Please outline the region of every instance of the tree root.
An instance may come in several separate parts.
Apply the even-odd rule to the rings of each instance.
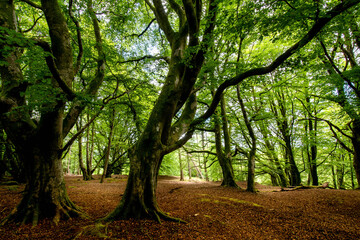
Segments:
[[[77,233],[75,237],[71,239],[77,239],[82,236],[94,237],[103,238],[110,238],[107,236],[108,232],[107,227],[108,229],[108,224],[106,224],[96,223],[96,224],[85,226],[87,227],[83,227],[81,231]]]
[[[164,213],[160,211],[156,212],[158,213],[154,213],[158,215],[159,219],[159,223],[161,224],[161,223],[160,219],[164,219],[163,220],[175,222],[182,223],[186,224],[187,222],[179,218],[172,217],[167,214]]]
[[[320,186],[297,186],[293,187],[281,188],[281,191],[293,191],[303,189],[327,189],[325,188],[334,189],[330,187],[328,182],[327,182],[325,183]]]
[[[83,218],[88,220],[89,216],[81,210],[67,198],[65,200],[54,204],[54,212],[53,216],[49,215],[49,209],[43,209],[39,208],[39,204],[38,202],[35,204],[28,201],[26,205],[22,202],[16,207],[13,210],[7,217],[0,221],[0,226],[3,226],[8,223],[13,222],[18,223],[22,225],[29,223],[36,227],[40,219],[48,218],[52,218],[53,223],[57,226],[61,219],[65,219],[67,220],[73,217],[78,217]]]

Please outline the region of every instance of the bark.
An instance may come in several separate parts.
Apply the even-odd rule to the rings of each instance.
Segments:
[[[23,197],[20,203],[8,217],[3,220],[3,224],[9,221],[38,224],[38,220],[49,217],[57,224],[61,218],[68,218],[74,216],[85,216],[68,198],[65,187],[63,177],[62,161],[61,157],[63,137],[62,132],[63,128],[63,113],[66,99],[62,97],[69,88],[64,86],[70,86],[73,79],[72,54],[70,42],[70,37],[66,21],[56,0],[50,0],[42,2],[42,9],[47,20],[51,42],[51,49],[46,50],[51,51],[55,60],[47,61],[50,71],[53,75],[52,84],[58,92],[57,99],[46,105],[47,111],[42,111],[39,123],[32,120],[27,111],[17,111],[14,107],[24,107],[26,103],[25,98],[26,84],[24,85],[21,69],[17,62],[18,54],[15,49],[8,57],[0,56],[7,61],[9,65],[0,67],[1,77],[7,87],[3,89],[4,94],[1,102],[7,106],[1,109],[9,114],[0,116],[7,134],[14,145],[20,161],[24,164],[26,185]],[[13,1],[0,1],[1,26],[16,30]]]
[[[78,137],[78,155],[79,167],[81,172],[83,176],[83,180],[87,181],[92,179],[91,175],[89,175],[87,170],[84,165],[83,160],[83,148],[82,135],[81,133]],[[78,130],[80,130],[82,128],[81,123],[81,118],[78,125],[77,123],[76,125]]]
[[[207,36],[206,42],[200,50],[196,53],[191,53],[184,65],[184,53],[187,47],[199,47],[199,34],[189,34],[190,32],[197,31],[195,24],[196,18],[192,1],[183,1],[185,10],[178,9],[182,19],[187,19],[187,23],[180,21],[179,32],[175,32],[172,28],[161,0],[153,0],[153,6],[148,0],[147,3],[155,14],[158,24],[165,34],[171,47],[171,56],[168,73],[160,94],[153,108],[148,121],[143,131],[136,144],[129,150],[130,166],[129,178],[125,192],[118,207],[102,220],[111,221],[116,219],[139,218],[151,218],[159,220],[164,219],[181,220],[172,218],[163,213],[159,208],[156,199],[156,194],[157,178],[161,162],[165,154],[169,153],[179,148],[191,138],[193,131],[188,132],[190,125],[194,118],[196,110],[196,96],[193,89],[204,60],[204,56],[209,39]],[[214,27],[214,14],[212,14],[211,21],[205,30],[205,35],[208,35],[209,29]],[[175,115],[182,108],[181,115],[175,123],[172,123]],[[211,13],[214,13],[211,9],[216,8],[216,4],[210,1],[209,6]],[[173,6],[179,6],[174,0]]]
[[[190,154],[187,153],[187,159],[188,173],[189,180],[191,180],[192,176],[192,171],[191,167]]]
[[[180,181],[184,181],[184,175],[182,162],[181,157],[181,151],[179,148],[179,153],[178,154],[179,158],[180,170]]]
[[[310,171],[310,176],[312,181],[312,185],[316,186],[320,183],[318,183],[317,164],[316,160],[317,156],[316,136],[317,126],[317,121],[309,118],[308,123],[309,132],[308,133],[309,136],[307,140],[309,141],[308,145],[310,145],[310,152],[308,148],[308,159]],[[311,111],[312,108],[310,104],[310,97],[306,95],[306,101],[308,110]],[[314,116],[316,116],[316,112],[313,112]],[[306,131],[307,133],[307,129],[305,129]]]
[[[146,126],[138,141],[129,152],[130,164],[129,178],[125,192],[118,207],[103,220],[107,221],[134,217],[138,218],[149,217],[158,219],[162,218],[170,218],[161,212],[157,204],[155,195],[157,174],[164,155],[181,147],[192,135],[195,125],[202,122],[213,114],[225,89],[236,84],[250,76],[261,75],[271,72],[299,49],[308,43],[331,19],[358,2],[354,0],[345,1],[326,13],[319,19],[305,36],[267,67],[252,69],[229,80],[220,85],[208,110],[196,120],[192,120],[195,115],[196,107],[190,107],[186,106],[177,122],[172,125],[173,118],[186,102],[189,103],[189,96],[193,96],[193,88],[203,63],[208,46],[211,42],[209,37],[215,26],[215,15],[213,10],[217,8],[216,1],[210,1],[208,13],[210,12],[209,23],[202,26],[206,26],[202,43],[199,42],[199,33],[198,29],[200,25],[193,1],[189,0],[183,0],[183,8],[175,1],[171,1],[171,6],[179,17],[179,32],[173,30],[161,0],[155,0],[151,3],[147,0],[147,4],[154,13],[158,23],[165,35],[171,47],[171,56],[168,73],[158,99],[153,108]],[[186,46],[191,47],[200,47],[196,53],[191,52],[188,60],[185,65],[183,55]],[[193,112],[187,115],[187,108]],[[191,106],[195,101],[190,101]]]
[[[30,138],[25,142],[23,143],[23,147],[18,147],[17,152],[21,161],[24,163],[27,183],[24,192],[22,200],[12,213],[2,221],[2,225],[9,221],[13,221],[23,223],[31,223],[35,226],[41,218],[52,218],[54,223],[57,224],[62,219],[66,219],[79,216],[85,217],[85,214],[72,203],[68,197],[64,183],[61,159],[57,151],[49,150],[49,144],[46,144],[43,135],[40,135],[34,138]]]
[[[202,157],[203,155],[203,161],[204,167],[205,177],[206,181],[209,181],[209,178],[207,168],[207,160],[205,156],[205,152],[203,152]],[[205,150],[205,135],[203,130],[201,133],[202,140],[201,138],[202,146],[202,151],[206,151]]]

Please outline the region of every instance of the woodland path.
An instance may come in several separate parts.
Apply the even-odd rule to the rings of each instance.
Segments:
[[[107,239],[360,239],[360,191],[350,190],[315,189],[301,189],[294,191],[283,191],[278,187],[255,185],[260,192],[255,194],[229,188],[219,187],[220,183],[196,181],[190,181],[180,182],[176,177],[160,177],[158,187],[158,202],[161,208],[172,216],[181,218],[189,223],[185,224],[170,222],[164,222],[160,224],[151,220],[127,220],[113,222],[106,227]],[[115,176],[101,184],[96,180],[84,182],[80,177],[65,177],[70,198],[93,218],[97,219],[104,216],[116,207],[123,192],[126,184],[126,178]],[[94,224],[93,220],[72,219],[68,221],[61,222],[58,226],[53,226],[50,222],[42,221],[37,227],[8,225],[0,228],[0,239],[73,239],[84,227]],[[20,200],[23,186],[14,185],[10,186],[0,185],[0,218],[5,217]],[[84,235],[76,237],[79,239],[105,239],[100,237],[91,236],[91,231],[85,231]],[[239,182],[242,188],[246,187],[246,182]]]

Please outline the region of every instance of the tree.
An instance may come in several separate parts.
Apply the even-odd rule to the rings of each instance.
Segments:
[[[63,177],[63,172],[61,158],[64,151],[63,140],[75,123],[80,113],[85,107],[84,101],[73,92],[71,88],[75,73],[79,66],[73,64],[73,52],[70,40],[70,34],[65,17],[57,0],[41,1],[41,6],[30,2],[31,6],[41,10],[45,16],[51,44],[41,40],[30,41],[17,32],[14,4],[12,0],[0,2],[0,22],[2,35],[5,39],[1,44],[1,49],[10,49],[9,52],[0,51],[2,64],[0,69],[2,84],[2,92],[0,101],[1,109],[1,119],[5,130],[11,141],[15,146],[16,152],[25,169],[26,187],[21,202],[9,216],[3,220],[3,224],[10,220],[24,223],[30,222],[36,226],[40,218],[51,217],[56,224],[62,218],[68,218],[74,216],[86,216],[83,212],[71,202],[67,195]],[[53,96],[44,96],[46,100],[41,102],[38,110],[32,109],[28,97],[31,89],[41,85],[25,80],[19,62],[21,56],[19,45],[30,47],[35,44],[43,49],[47,67],[44,79],[46,91],[53,92]],[[96,39],[98,54],[96,75],[87,87],[84,94],[95,95],[104,77],[104,69],[105,65],[98,22],[92,9],[91,1],[88,1],[88,10],[92,18]],[[68,102],[72,102],[72,106],[68,108],[66,106]],[[65,113],[66,108],[69,110]]]
[[[325,95],[328,99],[338,104],[351,120],[348,124],[350,131],[350,136],[343,131],[342,131],[330,122],[326,121],[329,125],[334,135],[344,148],[353,155],[353,164],[355,171],[358,184],[360,187],[360,116],[358,110],[360,106],[360,93],[359,76],[358,72],[359,68],[357,60],[355,56],[354,48],[355,46],[360,47],[358,27],[356,21],[350,24],[345,29],[341,29],[338,33],[338,36],[335,43],[330,42],[327,44],[324,40],[320,39],[319,42],[323,52],[322,57],[323,62],[331,81],[331,88],[335,91]],[[348,147],[348,145],[341,141],[336,132],[339,132],[350,139],[352,147]],[[354,15],[350,15],[351,20],[355,20]],[[327,49],[331,47],[331,52]]]
[[[263,75],[273,71],[287,59],[313,39],[316,35],[330,20],[358,2],[354,0],[344,1],[328,11],[323,13],[316,19],[308,32],[296,43],[283,53],[267,66],[253,68],[224,81],[217,89],[212,102],[206,112],[194,120],[196,108],[196,99],[194,85],[204,62],[205,54],[211,41],[211,34],[215,26],[215,14],[219,7],[217,3],[212,1],[207,2],[208,8],[208,17],[202,18],[202,8],[201,1],[194,1],[184,0],[181,7],[176,1],[170,0],[167,9],[175,14],[168,15],[161,0],[153,0],[153,2],[145,1],[153,12],[157,22],[164,33],[171,49],[171,56],[167,75],[159,97],[153,108],[145,128],[135,145],[129,150],[130,166],[129,178],[125,192],[118,207],[103,220],[108,221],[133,217],[138,218],[150,217],[160,220],[159,218],[172,219],[161,211],[157,204],[155,193],[159,168],[164,155],[175,150],[183,145],[191,136],[196,125],[203,122],[213,114],[225,89],[235,85],[252,76]],[[168,16],[177,16],[178,19],[174,25],[179,31],[175,31]],[[172,125],[172,120],[184,105],[181,114]],[[200,26],[205,26],[203,33],[203,42],[198,41],[201,35]]]
[[[244,102],[241,96],[240,90],[240,86],[238,84],[237,86],[237,96],[241,109],[244,121],[249,134],[251,139],[251,147],[249,152],[248,153],[248,168],[247,187],[247,191],[251,192],[255,192],[255,160],[257,144],[257,139],[253,128],[248,117],[248,114],[244,104]]]

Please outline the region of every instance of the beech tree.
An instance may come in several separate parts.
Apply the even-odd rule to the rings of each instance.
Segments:
[[[164,156],[183,146],[192,136],[197,126],[213,115],[226,89],[237,85],[250,77],[267,74],[275,70],[313,39],[334,18],[359,2],[359,0],[345,0],[338,4],[332,1],[297,1],[292,4],[288,1],[244,1],[235,3],[231,1],[199,0],[145,0],[146,6],[141,2],[135,2],[134,6],[124,2],[124,12],[134,17],[150,23],[143,32],[137,35],[138,39],[144,35],[151,24],[156,24],[162,30],[157,33],[159,44],[164,46],[163,56],[148,57],[151,59],[163,59],[167,64],[164,80],[158,83],[159,92],[158,97],[146,119],[146,124],[142,125],[134,113],[135,124],[140,133],[136,142],[128,151],[130,162],[130,171],[126,189],[118,207],[102,220],[107,221],[130,218],[147,218],[179,220],[171,217],[162,212],[157,203],[156,196],[157,177]],[[0,61],[1,86],[0,105],[1,122],[19,157],[24,166],[27,183],[23,199],[15,210],[3,223],[12,220],[36,224],[40,218],[51,217],[57,223],[61,217],[82,216],[84,215],[67,197],[62,174],[61,155],[81,133],[85,126],[76,134],[71,137],[68,144],[64,144],[64,138],[68,135],[86,105],[97,92],[105,77],[105,54],[111,54],[112,58],[122,54],[127,55],[127,50],[133,48],[141,48],[142,44],[138,42],[132,46],[105,48],[100,32],[107,29],[107,35],[111,35],[114,42],[124,38],[124,31],[115,31],[116,27],[125,22],[127,15],[113,15],[108,19],[114,28],[104,29],[100,23],[104,13],[94,13],[92,0],[78,1],[80,8],[86,6],[86,15],[93,28],[94,36],[88,38],[89,49],[95,48],[91,54],[95,59],[90,58],[86,63],[82,64],[83,44],[81,40],[81,26],[73,12],[73,2],[69,1],[69,12],[65,14],[62,10],[67,8],[56,0],[25,1],[33,10],[37,9],[40,21],[45,26],[28,39],[25,32],[20,33],[17,27],[13,0],[0,1]],[[221,43],[222,34],[217,34],[220,25],[236,25],[234,32],[236,39],[244,40],[247,36],[236,27],[244,24],[241,15],[233,19],[226,18],[227,11],[245,12],[249,5],[258,16],[259,25],[253,26],[264,37],[273,38],[274,42],[288,41],[288,49],[278,49],[276,58],[269,58],[260,62],[253,62],[240,68],[228,67],[224,74],[214,75],[218,81],[211,83],[216,90],[212,101],[206,110],[200,112],[197,107],[197,93],[203,89],[207,89],[209,83],[202,77],[209,72],[213,72],[217,61],[212,61],[211,50],[213,45]],[[43,74],[32,74],[31,82],[24,78],[24,72],[31,67],[21,66],[22,55],[34,49],[44,60],[34,59]],[[94,76],[77,91],[73,88],[78,78],[84,80],[82,73],[87,70]],[[41,89],[50,96],[42,96],[44,101],[34,100],[34,91]],[[153,81],[155,66],[147,69],[146,81]],[[102,4],[122,7],[121,3],[102,0]],[[115,64],[129,63],[134,60],[124,60]],[[132,6],[136,9],[136,13],[129,13]],[[114,77],[120,76],[119,72],[111,72]],[[41,19],[40,14],[45,15],[45,20]],[[261,39],[253,37],[255,43]],[[230,47],[229,51],[223,54],[231,55]],[[129,106],[133,111],[134,107],[130,102]],[[71,36],[78,40],[71,41]],[[129,73],[134,69],[126,69]],[[79,53],[74,55],[74,49]]]
[[[39,39],[28,40],[18,31],[15,13],[14,1],[0,1],[0,23],[2,34],[0,57],[2,62],[0,68],[2,87],[0,102],[1,110],[1,120],[5,130],[11,141],[15,146],[16,152],[25,169],[26,186],[22,200],[16,208],[3,222],[12,221],[37,224],[38,220],[48,216],[57,224],[61,218],[68,218],[74,216],[86,216],[83,212],[71,202],[67,195],[63,177],[62,160],[62,154],[65,150],[62,145],[64,139],[76,122],[79,115],[85,106],[84,101],[75,94],[71,88],[75,73],[78,71],[82,53],[80,32],[78,32],[79,57],[76,64],[73,64],[73,51],[70,40],[70,34],[65,17],[57,0],[43,0],[40,5],[30,2],[28,3],[44,13],[49,33],[49,43]],[[51,74],[50,80],[46,82],[46,91],[55,95],[44,95],[47,99],[41,103],[39,110],[35,111],[29,106],[31,102],[27,99],[27,91],[35,84],[24,79],[20,64],[21,50],[19,45],[26,46],[37,45],[43,49],[47,68],[47,72]],[[98,57],[96,75],[84,91],[87,95],[94,95],[103,81],[105,64],[101,41],[101,37],[99,25],[92,8],[92,1],[87,1],[87,9],[92,19],[96,40],[96,45]],[[71,107],[66,107],[67,102],[72,102]]]
[[[161,211],[158,206],[155,193],[159,168],[164,155],[175,150],[185,144],[191,136],[195,126],[207,119],[213,114],[225,89],[235,85],[252,76],[263,75],[273,71],[287,59],[313,39],[330,20],[360,1],[353,0],[345,1],[324,12],[319,8],[311,28],[305,32],[302,38],[269,64],[264,67],[257,67],[243,72],[225,81],[217,88],[212,102],[206,112],[194,119],[196,110],[196,91],[194,87],[200,71],[203,65],[208,48],[212,41],[212,33],[216,23],[216,13],[221,8],[223,4],[211,0],[207,2],[183,0],[181,4],[175,1],[169,0],[165,8],[162,1],[158,0],[145,1],[154,14],[157,22],[166,37],[171,49],[171,56],[167,75],[159,97],[153,108],[146,126],[137,142],[129,151],[129,156],[131,163],[129,177],[126,189],[118,207],[102,220],[107,221],[134,217],[139,218],[148,217],[158,219],[173,219]],[[176,24],[172,24],[169,18],[171,11],[177,15]],[[182,109],[180,116],[173,123],[173,117]],[[203,15],[203,2],[207,9],[207,16]]]

